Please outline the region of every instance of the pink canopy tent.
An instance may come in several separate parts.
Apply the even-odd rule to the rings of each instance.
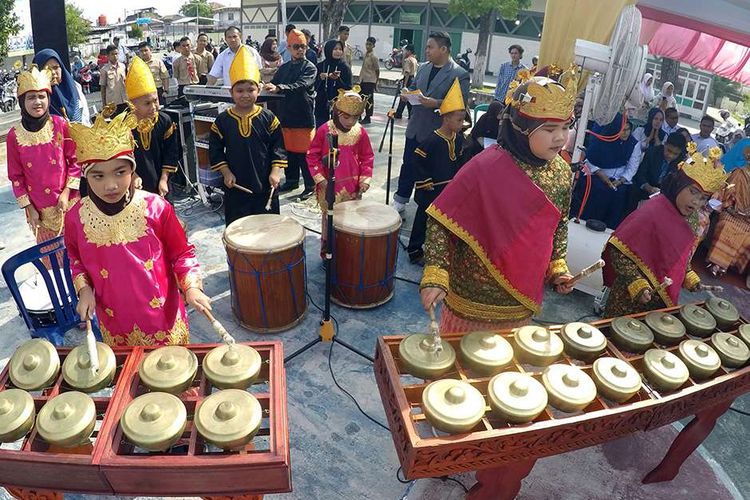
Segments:
[[[649,54],[672,58],[750,86],[750,12],[750,2],[739,0],[640,0],[637,5],[643,16],[643,23],[641,33],[641,43],[648,44]]]

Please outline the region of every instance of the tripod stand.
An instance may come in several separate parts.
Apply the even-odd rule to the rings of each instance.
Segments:
[[[395,120],[395,107],[403,85],[403,81],[399,81],[397,85],[396,92],[390,109],[387,114],[388,119],[379,145],[378,152],[382,152],[386,135],[389,135],[389,142],[386,185],[386,193],[385,204],[388,205],[390,201],[390,188],[392,168],[393,152],[393,132]]]
[[[374,362],[372,357],[336,337],[336,331],[330,314],[332,277],[332,262],[334,250],[334,242],[335,232],[333,224],[333,215],[335,195],[335,173],[338,162],[338,136],[329,133],[328,137],[329,145],[328,165],[329,175],[326,190],[326,202],[327,206],[326,229],[325,278],[325,303],[322,318],[320,322],[319,336],[301,348],[286,357],[284,361],[286,363],[321,342],[334,342],[346,348],[350,351],[369,361]]]

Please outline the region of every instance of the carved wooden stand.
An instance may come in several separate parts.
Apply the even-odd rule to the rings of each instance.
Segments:
[[[645,483],[671,480],[677,475],[682,464],[710,433],[718,419],[738,396],[750,391],[750,366],[735,370],[722,367],[708,380],[689,379],[682,387],[670,392],[658,391],[645,381],[642,390],[622,405],[598,396],[584,411],[572,414],[560,412],[549,407],[532,422],[515,426],[499,419],[488,407],[482,420],[470,432],[456,435],[434,435],[421,407],[421,394],[429,382],[409,376],[402,367],[398,348],[403,336],[386,336],[378,339],[375,364],[375,375],[398,456],[406,479],[444,476],[463,472],[476,471],[477,484],[472,487],[467,498],[471,500],[513,499],[520,490],[522,480],[530,473],[537,459],[614,440],[637,431],[648,431],[692,415],[696,416],[677,436],[661,463],[643,479]],[[458,356],[454,368],[443,377],[460,379],[474,386],[486,397],[489,378],[477,374],[462,365]],[[643,373],[643,356],[622,351],[610,343],[603,355],[619,358]],[[543,370],[514,361],[509,370],[527,373],[539,380]],[[591,365],[564,356],[557,362],[577,366],[591,375]],[[445,334],[442,338],[458,352],[461,334]],[[609,336],[610,320],[592,323]],[[513,331],[500,331],[501,335],[514,344]],[[679,314],[679,308],[669,308],[662,311]],[[678,347],[655,346],[674,352]],[[736,333],[737,328],[730,328],[728,333]],[[640,319],[648,313],[633,316]]]

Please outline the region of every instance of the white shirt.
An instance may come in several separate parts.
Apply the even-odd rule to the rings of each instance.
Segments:
[[[208,74],[218,79],[222,79],[222,85],[226,86],[230,86],[230,81],[229,70],[235,54],[229,47],[219,54],[215,61],[211,70]],[[263,63],[260,54],[253,47],[247,46],[258,64],[258,68],[263,68]]]
[[[662,130],[668,135],[675,132],[679,129],[681,128],[681,127],[678,122],[674,127],[670,127],[665,120],[662,125]]]
[[[85,95],[83,92],[82,86],[77,82],[74,82],[78,92],[79,102],[79,106],[82,111],[81,119],[81,123],[87,125],[91,124],[90,116],[90,112]]]
[[[697,150],[702,154],[706,154],[711,147],[718,146],[718,142],[714,138],[710,137],[706,138],[702,138],[699,134],[692,134],[692,141],[696,143]]]
[[[123,64],[127,63],[127,51],[126,47],[122,44],[118,45],[118,61]]]
[[[626,184],[630,184],[639,167],[641,157],[641,153],[637,145],[633,149],[631,155],[626,164],[618,168],[602,169],[598,168],[590,162],[587,163],[593,176],[598,170],[602,170],[606,174],[608,178],[617,180],[618,179],[624,178]]]

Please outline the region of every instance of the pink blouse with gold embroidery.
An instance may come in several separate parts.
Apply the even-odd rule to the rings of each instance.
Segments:
[[[193,245],[189,244],[172,206],[159,196],[137,189],[130,204],[114,217],[103,214],[88,197],[84,198],[65,215],[65,243],[69,254],[76,293],[85,285],[93,287],[96,300],[96,311],[105,343],[112,345],[158,345],[188,343],[189,339],[185,306],[179,291],[201,286],[200,270]]]
[[[59,116],[51,115],[48,123],[39,132],[29,132],[20,125],[11,129],[7,137],[7,153],[8,175],[15,196],[21,209],[30,204],[39,211],[57,205],[59,197],[65,187],[75,190],[79,189],[81,170],[76,158],[75,145],[70,136],[67,122]]]

